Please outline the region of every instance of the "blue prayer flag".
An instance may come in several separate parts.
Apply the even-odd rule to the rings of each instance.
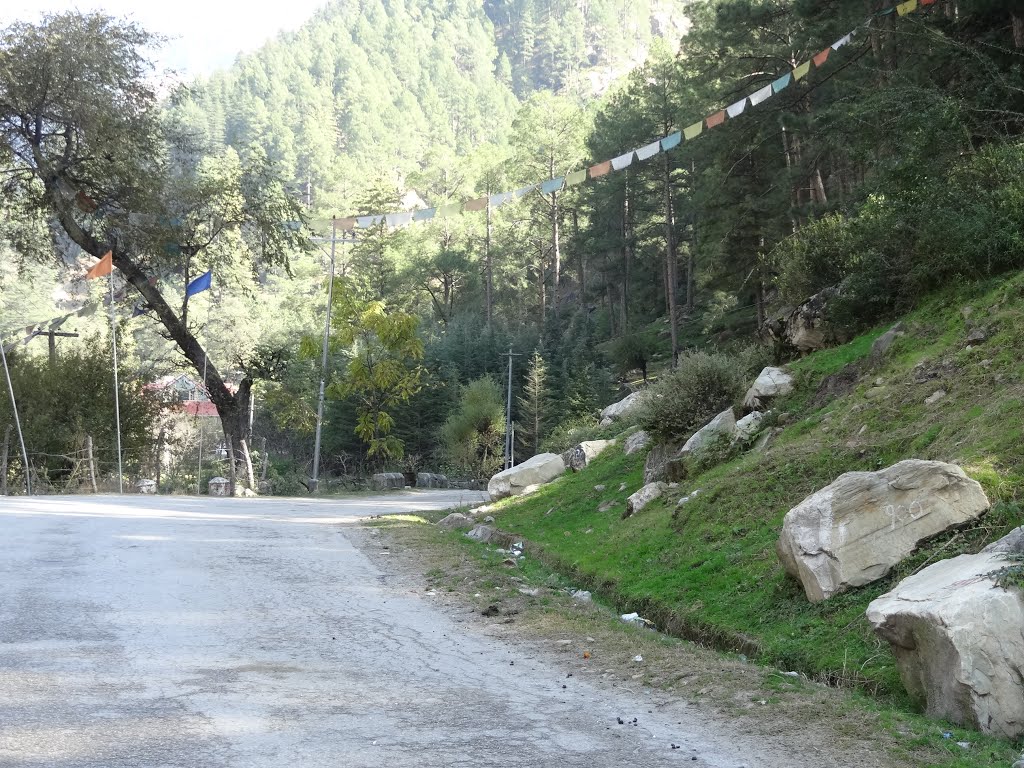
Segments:
[[[187,287],[185,292],[186,298],[188,298],[211,287],[212,275],[212,271],[208,271],[190,282]]]

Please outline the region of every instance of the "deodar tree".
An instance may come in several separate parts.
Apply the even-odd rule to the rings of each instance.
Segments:
[[[172,307],[187,281],[208,269],[248,262],[251,272],[258,266],[288,266],[288,252],[305,246],[301,230],[286,223],[302,220],[297,205],[288,199],[264,154],[257,149],[239,156],[229,149],[212,156],[165,122],[153,83],[153,67],[141,52],[161,42],[135,24],[102,14],[73,12],[44,17],[40,24],[16,23],[0,32],[0,180],[4,192],[24,198],[46,215],[79,249],[98,258],[110,250],[114,265],[135,290],[182,355],[202,375],[227,437],[245,437],[252,378],[267,374],[265,360],[234,361],[244,372],[236,393],[229,390],[217,365],[209,360],[189,320],[187,299]],[[169,274],[177,283],[154,279]]]

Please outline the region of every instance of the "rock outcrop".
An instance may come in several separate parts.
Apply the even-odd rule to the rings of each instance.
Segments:
[[[519,495],[530,486],[547,483],[562,475],[565,471],[565,463],[560,455],[549,453],[539,454],[516,466],[498,473],[491,478],[488,484],[488,492],[492,499],[498,499],[513,495]]]
[[[568,468],[574,472],[578,472],[585,468],[590,461],[610,446],[615,444],[615,440],[597,440],[593,441],[585,441],[572,448],[568,453],[568,458],[565,462]]]
[[[817,602],[850,588],[865,585],[882,577],[895,565],[912,553],[922,540],[974,519],[988,509],[989,503],[980,485],[955,465],[932,461],[906,460],[878,472],[853,472],[842,475],[830,485],[808,497],[786,514],[777,549],[778,555],[787,572],[800,580],[810,601]]]
[[[912,695],[925,702],[928,715],[1015,740],[1024,733],[1024,599],[1019,587],[995,588],[992,573],[1008,565],[1007,554],[1024,555],[1024,528],[1018,530],[976,555],[963,555],[936,563],[902,581],[895,589],[871,602],[866,614],[877,634],[892,645],[904,684]]]
[[[661,443],[654,446],[650,451],[645,461],[644,472],[644,483],[648,484],[658,481],[669,479],[669,464],[675,462],[680,448],[678,444],[666,443]]]
[[[626,510],[622,518],[628,517],[640,511],[652,501],[662,496],[669,486],[663,482],[656,482],[648,484],[627,498],[626,505]]]
[[[613,421],[626,419],[632,411],[633,412],[640,403],[644,394],[642,391],[631,394],[619,402],[611,404],[602,410],[601,415],[601,426],[609,426]]]
[[[371,485],[374,490],[404,489],[405,485],[405,476],[401,473],[379,473],[373,475],[371,479]]]
[[[651,437],[646,431],[640,430],[628,436],[624,444],[624,451],[625,455],[631,455],[644,449],[651,443]]]
[[[680,458],[694,457],[721,440],[730,441],[736,429],[736,421],[734,411],[730,408],[715,416],[710,422],[692,435],[683,446],[679,453]]]
[[[793,377],[783,369],[769,366],[764,368],[744,396],[744,407],[750,409],[760,409],[764,407],[774,398],[788,394],[793,391],[794,385]]]

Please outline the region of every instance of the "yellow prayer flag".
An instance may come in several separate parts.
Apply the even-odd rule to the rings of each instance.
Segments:
[[[918,4],[917,0],[909,0],[898,5],[897,6],[897,12],[900,17],[904,16],[916,10]]]
[[[112,258],[112,251],[108,251],[92,268],[88,270],[85,276],[86,279],[92,279],[107,276],[111,274],[113,269]]]
[[[692,140],[701,134],[704,126],[703,121],[701,121],[690,126],[684,129],[683,133],[686,140]]]
[[[792,73],[794,80],[799,81],[809,73],[810,69],[810,61],[807,61],[794,69]]]

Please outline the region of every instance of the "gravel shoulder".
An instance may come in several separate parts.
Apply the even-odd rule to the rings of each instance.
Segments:
[[[356,544],[382,571],[418,590],[471,634],[480,633],[498,640],[528,658],[555,668],[560,676],[594,685],[599,701],[589,703],[598,718],[609,711],[604,703],[626,696],[639,711],[619,713],[625,721],[655,714],[686,724],[688,736],[698,744],[728,743],[740,766],[923,766],[949,763],[954,753],[922,745],[918,726],[907,726],[903,715],[888,711],[849,692],[833,689],[798,676],[751,663],[738,655],[726,655],[649,630],[625,625],[608,606],[574,600],[568,594],[569,584],[526,558],[511,567],[499,545],[480,549],[459,540],[460,533],[443,533],[434,526],[400,519],[371,520],[349,533]]]

